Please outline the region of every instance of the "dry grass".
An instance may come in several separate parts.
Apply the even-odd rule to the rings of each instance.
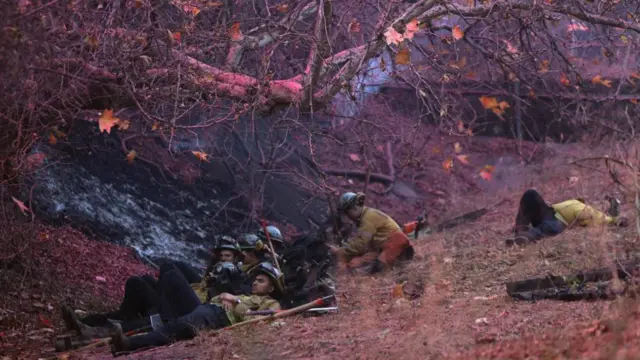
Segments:
[[[605,207],[603,195],[614,190],[602,164],[595,164],[597,170],[566,165],[572,158],[592,156],[597,152],[567,146],[553,150],[554,154],[529,170],[513,168],[520,176],[506,176],[512,189],[507,189],[507,184],[493,192],[454,201],[439,217],[445,218],[489,204],[502,203],[478,221],[418,240],[415,244],[418,256],[411,264],[392,273],[371,277],[360,275],[341,275],[338,281],[340,313],[316,318],[290,317],[273,324],[263,324],[215,337],[204,335],[193,341],[134,356],[140,359],[168,359],[179,355],[184,358],[301,359],[387,359],[396,357],[406,359],[526,358],[535,359],[558,358],[633,358],[640,327],[635,300],[563,302],[548,300],[533,303],[512,300],[506,295],[505,282],[552,274],[562,275],[589,268],[607,266],[632,254],[638,243],[633,229],[574,229],[531,246],[510,248],[503,246],[514,220],[520,194],[534,184],[550,203],[579,196],[601,209]],[[394,297],[393,290],[398,280],[420,281],[426,285],[424,295],[416,300]],[[622,212],[632,212],[628,205]]]

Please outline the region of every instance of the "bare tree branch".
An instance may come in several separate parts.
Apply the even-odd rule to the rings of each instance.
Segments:
[[[313,92],[319,79],[318,80],[327,48],[327,41],[330,24],[327,23],[327,19],[331,18],[332,6],[332,0],[318,0],[317,11],[314,34],[314,42],[308,56],[307,64],[304,73],[304,85],[305,93],[300,105],[313,109],[312,103],[308,103],[313,96]]]
[[[277,28],[272,30],[267,29],[267,25],[259,26],[249,31],[240,41],[232,43],[226,62],[226,68],[230,70],[236,69],[244,53],[248,49],[264,48],[290,29],[297,22],[303,21],[317,11],[317,3],[314,1],[303,7],[300,11],[289,16],[279,22]]]

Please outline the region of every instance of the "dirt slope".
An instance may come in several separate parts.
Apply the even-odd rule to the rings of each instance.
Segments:
[[[574,158],[602,154],[597,150],[564,146],[547,149],[546,159],[526,168],[518,163],[503,166],[502,177],[494,177],[494,183],[473,195],[451,196],[434,217],[443,219],[489,204],[499,204],[479,221],[420,239],[415,244],[418,256],[412,263],[391,273],[372,277],[360,275],[341,275],[338,281],[340,313],[321,317],[297,317],[235,330],[215,336],[206,332],[194,340],[131,355],[130,359],[311,359],[386,359],[396,357],[407,359],[528,358],[532,359],[563,358],[632,358],[637,349],[639,322],[636,302],[626,299],[614,301],[570,302],[541,301],[533,303],[514,301],[506,296],[503,283],[551,273],[560,275],[595,266],[605,266],[637,249],[637,240],[632,228],[607,231],[600,229],[576,229],[526,248],[504,248],[504,241],[512,225],[520,194],[533,183],[550,203],[579,195],[600,208],[605,206],[601,195],[614,190],[603,165],[594,163],[585,168],[567,164]],[[424,295],[414,300],[397,295],[396,284],[405,280],[424,284]],[[106,350],[82,354],[82,358],[105,359],[112,358]],[[407,210],[402,203],[392,202],[386,210],[395,215]],[[487,161],[490,153],[476,153],[479,163]],[[385,203],[383,197],[372,196],[374,203]],[[631,213],[629,205],[622,210]]]

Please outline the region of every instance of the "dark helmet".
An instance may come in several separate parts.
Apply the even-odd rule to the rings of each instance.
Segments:
[[[282,234],[278,228],[272,225],[266,227],[266,229],[269,235],[270,240],[273,242],[277,242],[284,243],[284,239]],[[260,228],[257,233],[258,238],[264,242],[267,241],[267,237],[264,228]]]
[[[256,276],[259,274],[264,274],[268,276],[272,281],[274,285],[280,293],[284,293],[284,276],[272,263],[268,262],[263,262],[251,268],[248,272],[248,275],[252,276]]]
[[[242,250],[262,251],[265,249],[264,244],[258,236],[254,234],[245,234],[240,236],[238,240],[239,246]]]
[[[338,206],[338,210],[345,211],[357,205],[362,206],[366,198],[365,194],[360,192],[356,193],[350,192],[346,192],[340,197]]]
[[[218,242],[214,250],[216,252],[226,249],[234,251],[236,254],[240,254],[242,251],[241,247],[239,245],[236,241],[236,240],[231,237],[226,235],[222,235],[218,240]]]

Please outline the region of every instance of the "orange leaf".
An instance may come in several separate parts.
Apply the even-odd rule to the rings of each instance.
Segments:
[[[533,99],[537,98],[536,97],[535,93],[533,89],[530,89],[528,94],[529,98]]]
[[[288,8],[288,4],[278,4],[276,7],[278,11],[280,11],[282,13],[287,13],[289,9]]]
[[[208,154],[207,154],[203,152],[197,151],[192,151],[193,155],[196,156],[199,160],[204,161],[208,161]]]
[[[352,33],[359,33],[361,29],[361,26],[359,22],[354,18],[355,19],[352,19],[348,26],[348,31]]]
[[[137,154],[135,150],[132,150],[127,154],[126,158],[129,164],[133,163],[134,160]]]
[[[631,77],[635,78],[639,80],[640,80],[640,72],[633,72],[631,75]]]
[[[459,153],[462,151],[462,147],[461,146],[457,141],[454,145],[454,149],[455,153]],[[462,132],[461,130],[460,132]]]
[[[561,73],[560,80],[561,84],[565,85],[566,86],[570,86],[570,82],[566,75],[563,73]]]
[[[442,165],[443,169],[449,172],[453,166],[453,161],[450,157],[449,159],[445,160]]]
[[[464,37],[464,33],[462,29],[457,25],[455,25],[452,29],[452,35],[455,40],[459,40],[463,38]]]
[[[404,39],[412,39],[417,31],[419,31],[419,24],[418,20],[414,18],[413,20],[409,21],[406,25],[406,29],[403,35]]]
[[[461,154],[456,156],[459,161],[464,164],[469,164],[468,157],[469,156]]]
[[[182,33],[178,32],[173,33],[172,31],[171,35],[174,40],[178,42],[181,42],[181,34]]]
[[[600,75],[596,75],[592,80],[592,83],[595,84],[599,84],[604,86],[610,88],[612,87],[611,80],[607,80],[603,79],[602,78]]]
[[[549,70],[550,61],[548,60],[543,60],[540,66],[540,73],[547,73]]]
[[[493,109],[498,107],[499,106],[496,98],[494,97],[481,96],[479,99],[482,105],[485,109]]]
[[[400,65],[408,65],[410,62],[410,52],[408,47],[404,46],[397,52],[395,60],[397,64]]]
[[[481,171],[480,170],[480,175],[484,180],[488,181],[492,180],[492,174],[494,170],[494,166],[490,165],[485,165]]]
[[[361,161],[361,157],[359,155],[352,153],[353,154],[349,154],[349,156],[350,160],[354,162],[358,162]]]
[[[637,105],[638,103],[638,99],[630,99],[630,102]]]
[[[396,284],[393,289],[392,292],[392,297],[395,298],[402,298],[404,294],[402,284]]]
[[[240,27],[240,23],[237,22],[233,24],[229,30],[229,36],[231,40],[236,42],[241,41],[242,41],[244,37],[241,31]]]
[[[57,139],[53,133],[50,133],[49,136],[48,140],[50,145],[56,145],[57,143]]]
[[[141,0],[135,0],[135,8],[142,8],[143,4],[143,1]]]
[[[110,133],[112,127],[118,123],[119,119],[115,117],[113,117],[113,110],[109,109],[105,109],[99,119],[99,127],[100,133],[105,132]]]
[[[403,35],[397,32],[394,27],[388,27],[384,34],[387,45],[389,45],[393,44],[397,45],[403,41],[404,40]]]
[[[437,154],[441,153],[441,151],[439,147],[438,146],[434,146],[432,149],[432,153]]]
[[[12,196],[12,199],[14,202],[18,207],[23,214],[26,215],[26,212],[31,212],[31,210],[21,201]]]

